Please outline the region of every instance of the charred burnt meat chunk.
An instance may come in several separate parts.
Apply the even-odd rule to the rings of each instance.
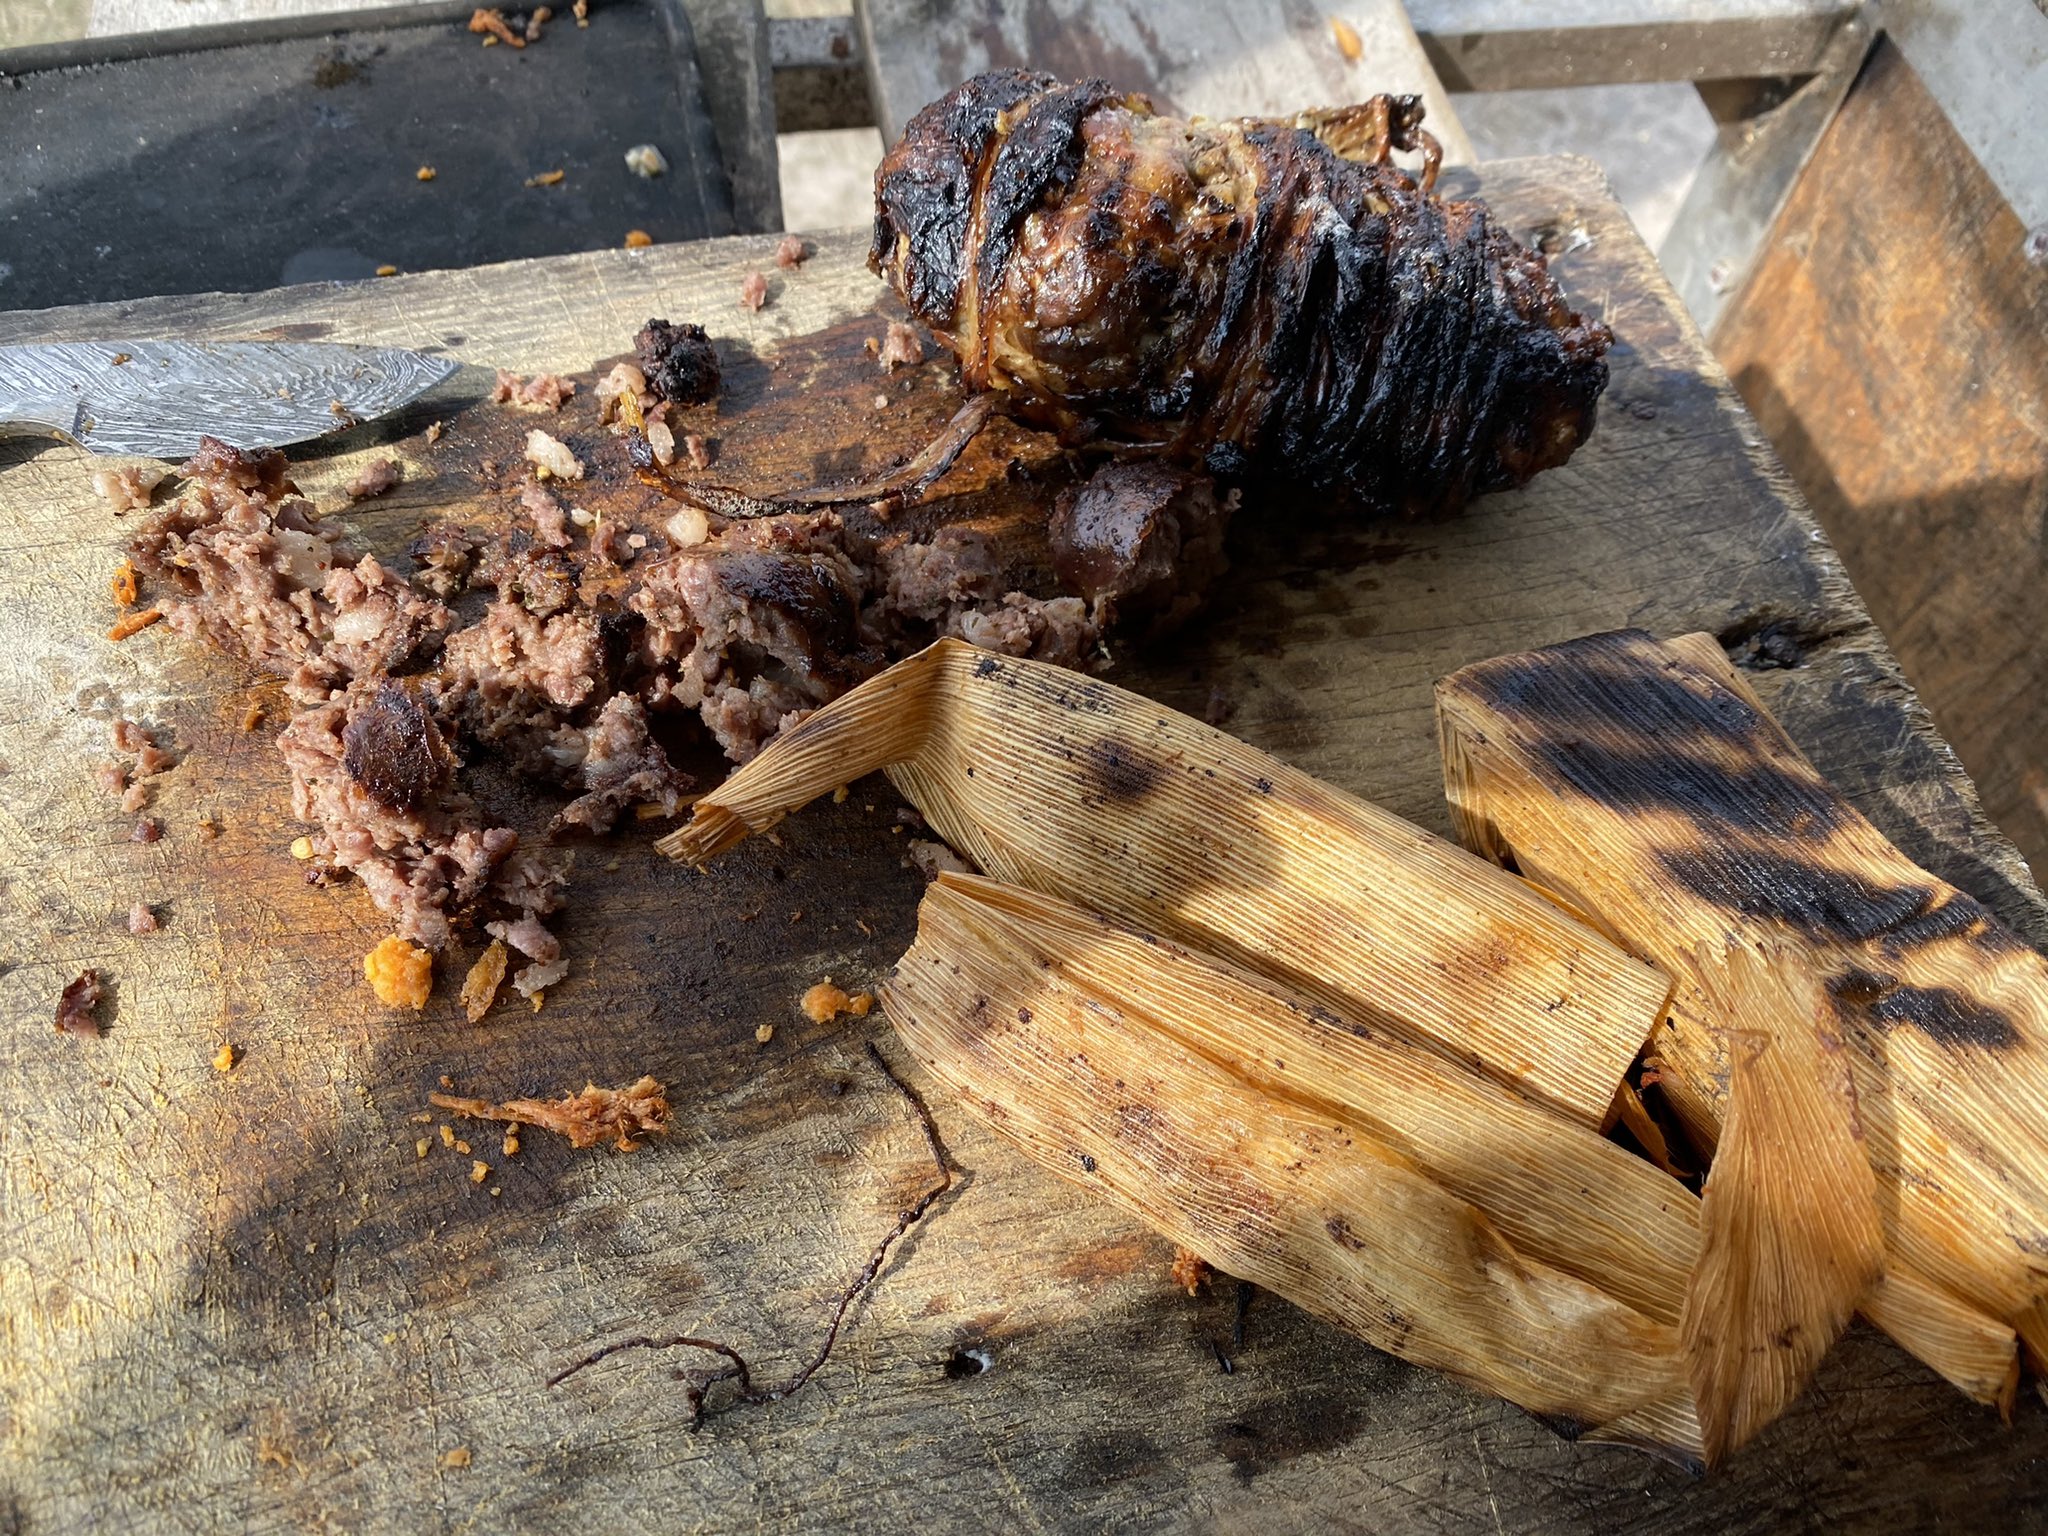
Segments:
[[[1160,463],[1112,462],[1058,497],[1048,531],[1054,570],[1064,586],[1084,597],[1099,628],[1117,625],[1145,639],[1159,638],[1177,628],[1200,606],[1212,582],[1228,568],[1223,542],[1236,502],[1236,492],[1221,492],[1210,478]]]
[[[673,324],[663,319],[651,319],[635,337],[635,357],[651,393],[677,406],[702,404],[715,398],[722,384],[717,352],[703,328],[691,323]]]
[[[1232,481],[1264,480],[1347,491],[1368,505],[1416,513],[1454,510],[1479,492],[1518,484],[1569,457],[1590,432],[1611,333],[1570,308],[1539,254],[1516,243],[1479,203],[1434,195],[1436,152],[1414,98],[1385,97],[1284,120],[1181,121],[1096,81],[1067,85],[1049,75],[1005,69],[978,76],[918,113],[880,166],[870,265],[958,358],[969,390],[999,395],[1010,414],[1076,442],[1105,438]],[[1393,163],[1395,149],[1424,154],[1419,175]]]

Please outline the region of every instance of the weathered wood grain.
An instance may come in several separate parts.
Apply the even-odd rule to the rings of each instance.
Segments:
[[[1746,284],[1716,327],[1716,349],[1836,545],[1912,680],[1981,787],[1989,811],[2040,871],[2048,870],[2048,657],[2041,616],[2048,610],[2048,267],[2026,256],[2028,233],[1895,45],[1881,43],[1813,153]]]
[[[238,726],[251,689],[228,663],[159,630],[110,646],[104,584],[124,535],[68,448],[6,446],[0,472],[0,1174],[0,1529],[497,1530],[501,1528],[1227,1530],[1601,1529],[1676,1532],[2023,1522],[2048,1499],[2048,1420],[2030,1397],[2008,1430],[1871,1333],[1852,1333],[1795,1411],[1705,1484],[1622,1451],[1569,1445],[1519,1414],[1259,1298],[1233,1350],[1228,1286],[1191,1301],[1165,1284],[1165,1245],[1072,1193],[932,1099],[964,1175],[856,1309],[839,1353],[802,1395],[688,1432],[673,1356],[622,1355],[549,1391],[543,1379],[594,1344],[645,1329],[722,1335],[775,1378],[812,1350],[832,1298],[928,1171],[916,1123],[863,1057],[887,1025],[813,1026],[794,1000],[817,977],[869,981],[906,946],[918,888],[877,781],[694,874],[656,858],[645,826],[582,853],[565,936],[576,968],[538,1015],[505,1005],[472,1028],[445,994],[416,1019],[369,1005],[357,959],[384,930],[359,890],[300,882],[274,754]],[[1441,525],[1320,526],[1316,505],[1252,506],[1242,518],[1238,576],[1212,616],[1173,649],[1119,658],[1115,679],[1199,712],[1220,689],[1240,735],[1445,833],[1430,684],[1464,662],[1609,626],[1712,631],[1798,664],[1753,678],[1800,745],[1906,850],[2041,940],[2048,916],[2018,857],[1992,831],[1804,510],[1590,165],[1551,160],[1488,166],[1485,193],[1518,232],[1542,231],[1574,296],[1603,310],[1621,338],[1599,430],[1569,466]],[[650,313],[694,317],[755,352],[727,430],[736,445],[813,381],[835,390],[831,348],[804,339],[880,303],[854,234],[827,236],[755,316],[732,299],[769,240],[611,253],[339,287],[0,317],[0,341],[110,333],[290,334],[445,347],[480,365],[582,367],[618,352]],[[483,1187],[416,1115],[444,1073],[466,1094],[553,1092],[649,1072],[671,1085],[677,1133],[635,1154],[579,1153],[536,1133],[508,1160],[491,1134],[457,1126],[495,1171]],[[479,378],[467,372],[419,412],[300,460],[299,478],[325,506],[386,430],[416,473],[391,504],[349,513],[385,538],[482,490],[466,460]],[[116,711],[169,726],[184,760],[162,783],[165,841],[144,849],[85,774]],[[87,963],[114,980],[113,1029],[98,1043],[56,1037],[48,1023],[58,988]],[[867,455],[899,450],[937,405],[929,380],[890,413],[820,416]],[[115,920],[136,896],[166,901],[164,932],[133,940]],[[247,1053],[225,1077],[207,1064],[223,1037]],[[429,453],[414,433],[445,411],[450,433]],[[209,843],[195,820],[217,806],[224,829]]]
[[[1148,93],[1162,112],[1220,117],[1288,115],[1305,103],[1345,104],[1382,92],[1423,94],[1429,130],[1438,136],[1449,163],[1470,163],[1474,152],[1399,0],[1358,0],[1330,8],[1307,0],[1237,0],[1231,4],[1156,6],[1125,0],[993,0],[969,7],[930,0],[858,0],[856,7],[877,121],[887,142],[895,139],[914,112],[971,76],[991,68],[1026,67],[1046,70],[1067,79],[1104,78],[1120,89]],[[1333,16],[1352,28],[1361,46],[1356,60],[1346,60],[1331,31]]]

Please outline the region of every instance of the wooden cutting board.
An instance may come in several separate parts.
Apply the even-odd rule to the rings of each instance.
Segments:
[[[795,1006],[812,981],[869,982],[905,947],[919,890],[885,783],[867,780],[698,874],[658,860],[649,823],[580,851],[565,937],[575,968],[538,1013],[507,1004],[471,1027],[444,987],[422,1016],[381,1011],[360,982],[359,957],[387,928],[357,888],[309,888],[286,850],[296,833],[269,731],[240,729],[263,684],[161,628],[114,646],[106,584],[128,530],[91,494],[87,459],[62,446],[0,449],[0,1019],[0,1531],[110,1527],[415,1531],[603,1528],[1504,1529],[1676,1530],[2010,1520],[2048,1499],[2048,1422],[2030,1395],[2009,1429],[1861,1327],[1830,1358],[1814,1391],[1721,1475],[1703,1483],[1622,1450],[1572,1446],[1515,1410],[1392,1359],[1260,1295],[1235,1340],[1230,1286],[1189,1299],[1167,1283],[1167,1245],[1026,1163],[939,1095],[931,1104],[962,1174],[856,1308],[833,1361],[795,1398],[714,1415],[692,1435],[674,1354],[623,1354],[551,1390],[545,1378],[598,1343],[678,1330],[730,1340],[772,1381],[813,1352],[836,1294],[929,1173],[916,1121],[864,1054],[869,1039],[905,1063],[883,1020],[815,1026]],[[1444,833],[1430,683],[1468,661],[1616,625],[1719,632],[1800,744],[1907,851],[2042,942],[2048,908],[1926,719],[1821,538],[1592,165],[1548,159],[1484,167],[1483,192],[1619,335],[1597,433],[1569,466],[1444,524],[1357,526],[1302,505],[1244,510],[1234,574],[1210,616],[1169,650],[1119,657],[1113,678],[1200,714],[1216,695],[1243,737]],[[624,350],[648,315],[697,319],[747,350],[716,424],[734,468],[851,471],[909,450],[949,402],[942,368],[886,382],[859,344],[881,330],[882,294],[846,233],[785,274],[759,239],[608,253],[358,284],[0,316],[0,342],[98,335],[294,336],[443,348],[475,364],[579,370]],[[466,373],[420,409],[300,458],[298,479],[324,507],[369,455],[397,452],[410,478],[390,500],[346,513],[377,543],[445,514],[500,515],[504,413],[475,403],[489,376]],[[473,1154],[444,1147],[426,1098],[444,1076],[466,1094],[551,1094],[650,1073],[670,1085],[676,1131],[636,1153],[578,1151],[536,1132],[509,1158],[486,1128],[456,1123]],[[164,727],[182,761],[159,784],[164,840],[142,847],[89,773],[117,713]],[[111,1030],[97,1042],[52,1033],[56,994],[86,964],[112,980]],[[990,516],[1013,516],[1044,488],[990,448]],[[131,939],[122,919],[134,899],[160,904],[163,932]],[[736,306],[741,274],[775,273],[765,311]],[[245,1053],[229,1074],[208,1064],[223,1040]]]

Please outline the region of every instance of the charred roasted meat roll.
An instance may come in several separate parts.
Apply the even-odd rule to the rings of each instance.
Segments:
[[[1477,492],[1519,484],[1568,458],[1590,431],[1611,333],[1568,307],[1539,254],[1515,242],[1479,204],[1435,196],[1436,152],[1415,97],[1387,97],[1283,120],[1181,121],[1096,81],[1068,85],[1044,74],[1011,70],[981,74],[918,113],[876,172],[877,212],[870,264],[958,357],[967,384],[1018,418],[1076,441],[1102,441],[1237,480],[1275,479],[1353,493],[1368,503],[1414,512],[1455,509]],[[1394,164],[1393,150],[1423,152],[1419,174]]]

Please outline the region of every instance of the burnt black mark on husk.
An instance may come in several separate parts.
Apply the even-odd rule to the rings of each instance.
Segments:
[[[1675,881],[1705,901],[1750,918],[1784,924],[1805,937],[1819,941],[1875,943],[1929,910],[1939,898],[1932,885],[1885,886],[1800,856],[1744,847],[1730,850],[1659,850],[1655,857]]]
[[[1913,1026],[1938,1043],[1951,1048],[1970,1047],[1987,1050],[2006,1050],[2020,1045],[2022,1037],[2012,1018],[2005,1012],[1950,988],[1903,985],[1895,976],[1854,967],[1830,979],[1826,987],[1849,1021],[1863,1020],[1883,1032],[1903,1024]]]
[[[1111,741],[1097,740],[1083,750],[1080,764],[1090,792],[1104,803],[1129,803],[1141,800],[1154,791],[1166,777],[1166,770],[1155,760]]]
[[[1493,712],[1528,726],[1532,753],[1556,776],[1587,797],[1621,809],[1671,812],[1716,833],[1738,828],[1772,836],[1809,837],[1837,830],[1849,817],[1843,802],[1801,764],[1785,762],[1769,722],[1738,693],[1689,667],[1656,664],[1639,652],[1656,642],[1641,630],[1593,636],[1485,670],[1467,685]],[[1749,759],[1740,769],[1725,766],[1729,746]]]

